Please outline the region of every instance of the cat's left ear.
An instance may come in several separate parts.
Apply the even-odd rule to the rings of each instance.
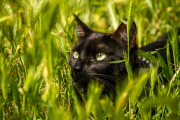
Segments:
[[[77,24],[77,30],[79,37],[82,37],[80,38],[88,36],[93,33],[93,30],[91,29],[84,23],[74,14],[73,14],[76,20]]]
[[[128,41],[127,36],[127,25],[123,23],[121,23],[119,27],[117,29],[113,34],[111,37],[111,39],[113,39],[121,42],[122,43],[127,45],[128,42],[127,39]],[[129,44],[130,46],[129,47],[130,49],[133,48],[136,43],[136,33],[137,31],[135,22],[133,22],[130,29],[129,34]]]

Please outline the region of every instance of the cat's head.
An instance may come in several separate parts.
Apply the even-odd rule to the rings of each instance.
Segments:
[[[124,62],[115,64],[111,64],[110,61],[124,60],[124,58],[123,51],[127,51],[127,26],[123,23],[121,23],[121,24],[114,33],[103,33],[95,31],[91,29],[85,24],[75,15],[74,14],[77,24],[78,40],[77,42],[72,49],[72,50],[69,56],[69,64],[71,68],[71,70],[72,76],[76,86],[81,92],[86,93],[87,87],[88,87],[88,83],[92,80],[97,80],[102,83],[104,84],[104,90],[105,92],[109,92],[111,90],[115,90],[116,83],[117,79],[122,80],[127,74],[126,67]],[[137,48],[136,43],[136,27],[135,23],[132,23],[129,35],[130,41],[130,63],[132,68],[133,68],[136,57],[136,56],[135,52]]]

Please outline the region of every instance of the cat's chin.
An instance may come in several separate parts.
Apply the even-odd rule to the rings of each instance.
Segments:
[[[79,79],[78,81],[74,81],[75,85],[78,90],[80,90],[80,92],[83,92],[81,93],[86,94],[87,92],[88,82],[89,84],[88,80],[81,79],[83,80]]]

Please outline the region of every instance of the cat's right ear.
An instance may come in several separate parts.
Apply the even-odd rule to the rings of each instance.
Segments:
[[[80,38],[88,36],[91,34],[92,34],[93,30],[91,29],[84,23],[74,14],[73,14],[75,18],[77,23],[77,27],[78,37],[82,37]]]

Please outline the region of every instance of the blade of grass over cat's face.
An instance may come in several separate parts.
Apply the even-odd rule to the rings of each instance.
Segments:
[[[127,50],[128,56],[128,62],[129,60],[129,53],[130,55],[129,51],[130,53],[129,48],[130,44],[129,31],[130,33],[131,26],[133,22],[133,14],[134,16],[133,9],[133,0],[130,0],[128,14],[127,27],[127,36],[128,46]]]
[[[126,61],[124,60],[117,60],[119,61],[114,61],[108,63],[120,63]]]
[[[133,76],[132,71],[128,58],[128,54],[125,52],[123,52],[124,54],[125,63],[128,75],[128,81],[131,83],[133,80]],[[131,115],[131,110],[130,112],[131,108],[131,99],[129,96],[129,112]],[[126,92],[125,94],[127,94]],[[129,92],[129,91],[128,90],[128,92]]]
[[[128,79],[129,81],[133,80],[133,76],[131,67],[128,60],[127,53],[125,52],[123,52],[124,54],[125,63],[128,75]]]

